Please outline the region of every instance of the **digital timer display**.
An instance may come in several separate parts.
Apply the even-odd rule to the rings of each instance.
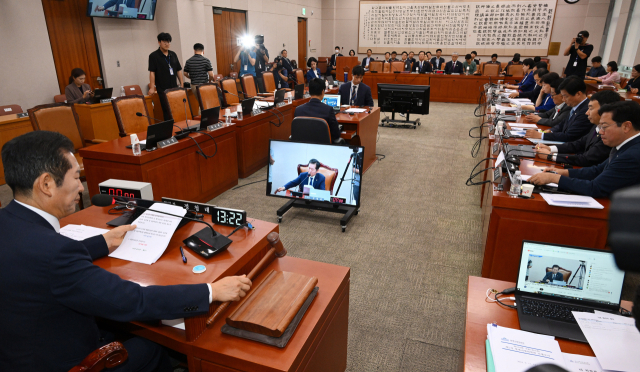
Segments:
[[[141,199],[141,194],[140,190],[133,190],[121,188],[117,188],[101,186],[99,188],[100,194],[106,194],[108,195],[129,198],[136,198]]]
[[[225,208],[220,208],[216,207],[213,211],[212,216],[212,220],[215,224],[219,224],[234,227],[240,226],[246,222],[246,211],[241,210],[237,210]]]

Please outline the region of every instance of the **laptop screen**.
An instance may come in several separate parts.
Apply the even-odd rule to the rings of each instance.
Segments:
[[[544,243],[524,241],[523,246],[516,289],[522,292],[561,297],[569,299],[595,302],[606,305],[619,305],[625,273],[617,267],[612,252],[603,250],[595,250]]]
[[[324,95],[322,102],[330,106],[335,107],[340,107],[340,95]]]

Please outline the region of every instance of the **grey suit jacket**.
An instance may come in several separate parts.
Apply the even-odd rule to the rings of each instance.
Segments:
[[[79,88],[73,83],[72,83],[65,87],[65,94],[67,99],[67,103],[83,103],[89,99],[83,99],[83,93],[86,91],[91,90],[91,87],[87,84],[82,84],[82,94]]]

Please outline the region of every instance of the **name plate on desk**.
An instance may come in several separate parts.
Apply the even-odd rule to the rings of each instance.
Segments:
[[[157,145],[158,148],[164,148],[178,143],[178,141],[175,137],[171,137],[171,138],[164,140],[158,142]]]
[[[223,127],[223,123],[219,123],[212,124],[206,127],[208,131],[213,131],[217,129],[219,129]]]
[[[110,98],[106,98],[108,99],[102,99],[101,98],[100,103],[108,103],[112,101],[112,99]]]
[[[28,113],[19,113],[18,115],[17,113],[17,118],[23,118],[28,116]]]

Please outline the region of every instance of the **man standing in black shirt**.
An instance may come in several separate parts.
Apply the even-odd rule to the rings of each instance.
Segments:
[[[256,57],[255,69],[256,73],[256,81],[257,87],[260,93],[266,93],[264,85],[262,74],[267,70],[266,65],[269,60],[269,55],[268,51],[263,44],[256,44],[256,51],[255,49]]]
[[[165,90],[183,85],[183,80],[182,67],[175,52],[169,50],[172,39],[170,34],[162,32],[157,36],[159,47],[156,51],[152,52],[149,56],[149,64],[148,69],[150,73],[150,83],[149,96],[158,91],[162,103],[165,100],[164,95]],[[163,114],[165,119],[171,117],[169,108],[162,105]]]
[[[593,45],[587,43],[589,35],[589,31],[582,31],[578,34],[578,38],[573,38],[570,46],[564,51],[564,56],[570,56],[569,60],[565,69],[565,73],[566,77],[573,75],[583,78],[585,77],[588,59],[593,50]]]

